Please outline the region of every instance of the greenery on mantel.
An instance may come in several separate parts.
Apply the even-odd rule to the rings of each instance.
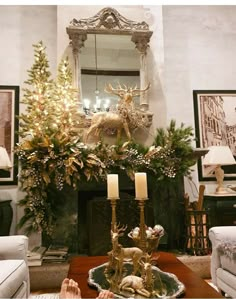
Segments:
[[[26,234],[35,231],[41,231],[50,235],[53,231],[55,203],[49,200],[48,193],[49,187],[53,185],[59,190],[63,189],[65,185],[69,185],[76,189],[79,188],[79,183],[86,181],[98,180],[105,180],[108,173],[123,171],[133,180],[136,171],[144,171],[152,175],[157,181],[165,181],[170,183],[182,176],[190,175],[190,167],[196,163],[191,145],[193,134],[191,127],[186,127],[182,124],[180,128],[176,128],[176,124],[173,119],[167,129],[158,129],[152,146],[146,147],[133,141],[108,145],[103,142],[99,142],[93,146],[89,146],[81,142],[82,138],[79,127],[83,120],[78,112],[78,102],[77,91],[72,88],[72,76],[67,59],[61,62],[58,69],[58,77],[54,80],[50,79],[49,66],[42,41],[34,46],[35,52],[35,61],[29,73],[29,79],[25,82],[31,87],[24,90],[24,96],[21,102],[27,105],[26,114],[20,115],[20,131],[21,141],[17,146],[15,151],[19,158],[21,169],[19,179],[21,184],[21,188],[26,194],[25,198],[19,201],[20,206],[24,206],[24,214],[19,223],[20,227],[25,226]]]

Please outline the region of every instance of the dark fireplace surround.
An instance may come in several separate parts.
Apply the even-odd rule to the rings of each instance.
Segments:
[[[69,252],[74,254],[95,255],[106,255],[111,248],[110,229],[111,231],[111,207],[110,202],[107,198],[107,189],[106,182],[82,182],[77,191],[67,185],[61,192],[52,186],[48,193],[49,200],[53,200],[55,208],[54,212],[56,216],[55,228],[51,238],[43,234],[43,245],[48,246],[51,244],[65,246],[69,246]],[[168,249],[180,249],[184,247],[185,239],[184,213],[183,196],[184,192],[182,179],[172,181],[171,183],[158,182],[155,178],[148,176],[148,190],[149,198],[145,205],[145,221],[147,226],[153,226],[158,223],[163,226],[166,232],[159,245]],[[119,184],[120,198],[117,202],[116,214],[118,223],[127,225],[125,236],[120,238],[120,242],[123,246],[128,247],[134,246],[133,242],[127,235],[130,230],[139,225],[139,208],[135,196],[134,183],[126,174],[122,173],[119,176]]]

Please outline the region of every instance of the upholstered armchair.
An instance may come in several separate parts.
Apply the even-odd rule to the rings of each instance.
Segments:
[[[236,226],[223,226],[219,227],[212,227],[209,231],[209,238],[212,244],[211,269],[212,281],[222,293],[225,293],[232,298],[236,298]]]
[[[27,263],[28,237],[21,235],[16,235],[14,236],[8,236],[0,237],[0,298],[28,298],[30,289],[29,275],[29,271]]]

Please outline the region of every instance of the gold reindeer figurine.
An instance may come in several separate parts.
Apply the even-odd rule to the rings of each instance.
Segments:
[[[85,135],[84,142],[87,142],[90,135],[93,135],[101,139],[101,131],[112,130],[117,132],[117,139],[120,139],[122,130],[124,130],[127,138],[131,141],[131,136],[130,129],[137,127],[145,126],[147,121],[148,121],[143,114],[143,113],[134,107],[133,98],[139,95],[149,89],[150,83],[146,88],[142,90],[135,87],[134,88],[125,86],[125,84],[123,89],[120,84],[118,89],[113,88],[111,84],[106,86],[105,91],[119,96],[120,99],[118,103],[116,111],[112,112],[107,111],[94,113],[91,120],[91,125],[87,131]]]

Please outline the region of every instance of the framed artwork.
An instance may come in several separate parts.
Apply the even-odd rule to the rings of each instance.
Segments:
[[[200,148],[207,148],[214,145],[228,145],[230,148],[235,158],[236,158],[236,90],[193,90],[194,111],[195,121],[196,145]],[[200,181],[215,180],[214,174],[209,174],[207,167],[202,165],[203,156],[198,161],[198,172]],[[236,165],[230,165],[228,166],[222,166],[225,172],[225,180],[236,180]]]
[[[0,169],[0,185],[13,185],[17,184],[17,172],[18,174],[17,158],[14,152],[14,148],[18,140],[18,126],[19,104],[19,86],[2,86],[1,84],[0,89],[0,146],[5,148],[6,150],[12,165],[14,166],[9,169],[10,170]]]

